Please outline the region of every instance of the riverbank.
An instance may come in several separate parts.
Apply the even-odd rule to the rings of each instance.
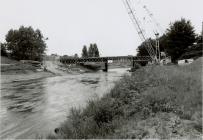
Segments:
[[[132,139],[153,138],[161,138],[159,139],[176,138],[193,139],[202,137],[202,63],[203,59],[201,58],[189,65],[185,66],[178,66],[174,65],[170,66],[152,66],[144,67],[131,74],[131,76],[127,75],[116,83],[115,87],[107,94],[102,98],[95,101],[89,101],[87,107],[83,109],[72,109],[68,118],[59,128],[55,129],[56,134],[49,135],[48,138],[58,138],[62,139],[66,138],[123,138],[127,139],[134,138]]]
[[[127,69],[111,69],[108,73],[100,71],[96,72],[72,74],[68,74],[60,76],[55,76],[47,78],[28,80],[21,81],[17,82],[13,82],[1,84],[1,113],[0,111],[1,122],[0,139],[35,139],[37,135],[47,136],[50,132],[54,132],[55,128],[60,126],[61,123],[66,120],[67,116],[72,107],[82,107],[86,106],[88,100],[95,99],[101,97],[110,91],[114,86],[116,81],[122,78]]]
[[[30,64],[25,64],[21,62],[7,58],[8,57],[2,57],[1,55],[1,83],[7,83],[21,81],[37,79],[45,78],[50,77],[56,75],[53,72],[45,71],[34,66]]]
[[[18,74],[20,73],[16,74],[1,74],[1,82],[2,84],[5,83],[15,82],[24,81],[39,79],[47,78],[50,77],[54,76],[54,74],[49,72],[27,72],[29,73],[24,74],[26,73],[23,74],[23,73]]]

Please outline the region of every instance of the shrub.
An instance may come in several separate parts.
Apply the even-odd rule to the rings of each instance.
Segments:
[[[147,130],[137,129],[137,122],[149,119],[154,116],[160,116],[156,114],[171,114],[180,118],[194,121],[193,128],[199,132],[202,130],[202,99],[201,74],[202,64],[200,60],[190,65],[182,67],[176,66],[152,66],[139,69],[131,75],[126,75],[118,82],[112,90],[101,99],[93,101],[89,101],[87,106],[84,110],[76,109],[72,110],[68,119],[60,128],[60,133],[57,138],[107,138],[112,136],[114,138],[142,138],[149,133]],[[136,131],[130,132],[130,135],[123,133],[130,128],[135,128]],[[159,133],[160,137],[165,137],[165,134]],[[128,123],[133,120],[136,124]],[[141,136],[136,137],[137,132]],[[121,127],[126,124],[126,128]],[[162,120],[160,117],[158,120]]]

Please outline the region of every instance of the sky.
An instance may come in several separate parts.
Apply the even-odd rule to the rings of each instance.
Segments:
[[[84,45],[89,46],[90,43],[96,43],[99,49],[101,56],[116,56],[135,55],[137,48],[141,42],[141,41],[131,21],[123,3],[122,0],[0,0],[0,42],[5,42],[5,36],[10,29],[17,29],[22,25],[27,26],[31,26],[35,29],[40,29],[44,36],[48,37],[47,44],[47,49],[46,53],[49,54],[56,53],[60,55],[73,55],[76,53],[81,56],[81,51]],[[150,22],[150,19],[143,7],[145,4],[150,11],[163,30],[164,30],[170,26],[168,25],[176,20],[180,20],[182,17],[191,20],[192,24],[195,28],[196,33],[200,34],[202,28],[203,16],[203,0],[131,0],[133,3],[140,23],[148,37],[153,37],[153,31],[156,27]]]

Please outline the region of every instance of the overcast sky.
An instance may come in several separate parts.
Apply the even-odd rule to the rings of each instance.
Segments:
[[[17,29],[22,25],[27,26],[31,26],[35,29],[39,28],[42,32],[44,36],[50,38],[47,42],[47,54],[56,53],[62,55],[66,54],[71,55],[78,53],[80,56],[83,45],[88,45],[91,43],[97,43],[102,56],[129,55],[135,55],[137,46],[141,43],[136,31],[132,24],[124,6],[121,0],[0,0],[0,42],[4,42],[5,36],[10,28]],[[192,24],[195,27],[196,33],[200,33],[203,19],[203,0],[131,0],[135,2],[135,7],[142,26],[146,28],[146,33],[150,31],[149,28],[150,23],[143,8],[142,8],[145,4],[160,24],[164,30],[167,28],[170,22],[181,19],[181,17],[191,20]],[[148,33],[148,37],[152,35]]]

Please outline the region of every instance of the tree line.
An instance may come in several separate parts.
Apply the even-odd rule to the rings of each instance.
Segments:
[[[48,39],[43,36],[43,35],[39,29],[34,30],[32,27],[26,27],[22,26],[18,29],[14,30],[15,29],[10,29],[6,35],[5,40],[7,41],[4,43],[0,43],[1,49],[1,55],[10,57],[17,60],[21,60],[24,59],[41,61],[43,58],[44,53],[45,55],[46,47],[47,47],[45,41]],[[201,51],[202,49],[202,35],[200,35],[196,34],[193,26],[192,25],[190,20],[187,20],[183,18],[180,20],[178,20],[170,24],[169,28],[167,29],[163,35],[159,37],[160,45],[160,51],[166,53],[166,55],[170,56],[172,60],[175,64],[180,57],[180,56],[184,54],[187,50],[190,46],[190,48],[194,46],[194,44],[199,44]],[[92,44],[91,43],[87,49],[87,45],[83,46],[82,53],[82,58],[93,57],[99,57],[100,55],[98,48],[96,43]],[[146,41],[145,41],[140,44],[137,49],[137,56],[145,56],[149,55],[146,49]],[[155,39],[149,38],[147,41],[150,41],[155,49]]]
[[[44,54],[45,56],[46,46],[47,48],[45,41],[48,39],[46,38],[45,38],[39,29],[34,30],[31,26],[27,27],[22,26],[18,29],[10,29],[6,35],[5,38],[6,42],[2,43],[0,41],[1,52],[1,56],[6,56],[16,60],[31,60],[42,61]],[[98,48],[96,43],[92,44],[91,43],[88,49],[88,51],[86,46],[83,47],[82,52],[82,56],[83,58],[92,57],[99,57],[100,55]],[[76,57],[77,59],[78,55],[76,53],[74,57]]]
[[[170,56],[173,63],[176,63],[177,61],[180,57],[182,55],[186,52],[189,47],[193,47],[194,45],[195,44],[202,43],[202,36],[195,33],[194,27],[192,25],[190,20],[187,20],[183,18],[180,20],[178,20],[170,24],[169,28],[166,31],[163,35],[159,37],[160,45],[160,52],[165,52],[166,54],[166,55]],[[146,49],[146,41],[144,42],[142,42],[141,45],[138,46],[137,51],[138,51],[137,56],[145,56],[149,55]],[[155,51],[155,44],[156,40],[151,38],[150,37],[147,41],[150,41]]]

